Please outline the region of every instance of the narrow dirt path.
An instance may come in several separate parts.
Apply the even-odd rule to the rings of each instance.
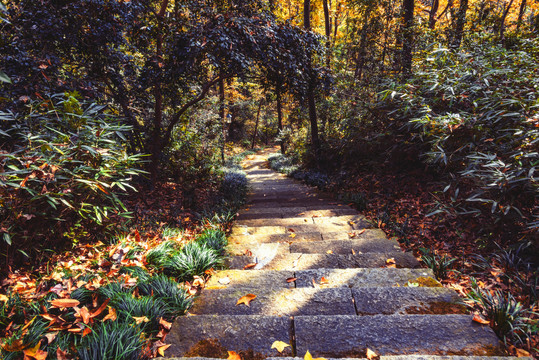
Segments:
[[[447,359],[463,359],[473,355],[493,359],[501,353],[498,339],[489,327],[476,324],[457,302],[457,293],[440,286],[430,270],[421,268],[412,254],[402,252],[397,242],[387,239],[382,231],[372,228],[371,224],[355,210],[269,169],[266,160],[266,154],[259,154],[244,162],[251,188],[248,204],[238,216],[229,241],[229,270],[218,271],[211,279],[191,310],[192,316],[178,317],[167,339],[172,345],[167,352],[168,356],[189,357],[226,358],[229,351],[235,351],[245,360],[279,357],[303,357],[308,350],[314,357],[341,358],[364,358],[368,348],[386,359],[437,359],[437,355],[458,355]],[[277,340],[291,345],[281,353],[271,346]],[[248,305],[236,303],[247,294],[257,295]]]

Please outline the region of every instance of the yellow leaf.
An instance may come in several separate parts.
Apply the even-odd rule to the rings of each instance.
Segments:
[[[159,322],[160,325],[164,328],[168,330],[170,330],[170,329],[172,325],[172,323],[167,321],[162,318],[161,318]]]
[[[296,234],[294,233],[292,233],[288,236],[291,238],[295,238],[296,236]]]
[[[272,344],[271,348],[273,349],[274,347],[280,353],[284,352],[283,351],[286,347],[290,347],[290,345],[282,341],[276,341]]]
[[[0,301],[4,302],[8,302],[9,300],[9,299],[6,295],[2,294],[0,294]]]
[[[108,309],[108,314],[103,318],[103,322],[105,322],[107,320],[115,321],[117,318],[117,316],[116,309],[109,306]]]
[[[79,305],[80,303],[78,300],[74,299],[66,298],[68,299],[58,299],[50,301],[52,306],[62,308],[74,307]]]
[[[370,349],[368,348],[367,347],[366,356],[369,360],[376,360],[380,358],[380,356]]]
[[[233,351],[228,351],[228,355],[229,355],[227,359],[228,360],[241,360],[241,358],[239,354]]]
[[[150,320],[145,316],[141,316],[143,317],[132,317],[136,322],[136,324],[140,324],[144,322],[149,322]]]
[[[325,358],[321,358],[323,357],[317,358],[313,358],[309,351],[307,351],[304,357],[304,360],[328,360]]]
[[[250,306],[250,302],[256,298],[257,296],[253,294],[248,294],[240,298],[237,302],[236,306],[242,304],[242,303],[248,306]]]
[[[165,356],[164,354],[165,350],[169,348],[172,345],[170,344],[166,344],[168,345],[159,346],[157,350],[159,355],[163,357]]]
[[[333,251],[331,250],[327,250],[327,254],[333,254]]]
[[[25,359],[30,358],[37,360],[45,360],[48,354],[48,353],[44,351],[39,349],[41,342],[38,342],[33,348],[29,348],[23,351],[24,355],[25,355]]]
[[[22,340],[23,339],[17,339],[11,342],[11,344],[3,343],[1,344],[2,349],[8,352],[12,352],[21,351],[24,347]]]

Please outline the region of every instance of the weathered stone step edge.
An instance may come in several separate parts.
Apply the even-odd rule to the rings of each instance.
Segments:
[[[357,214],[357,211],[352,209],[341,208],[318,210],[291,211],[285,210],[288,208],[276,208],[274,210],[263,208],[253,208],[254,211],[248,210],[240,211],[238,216],[236,217],[236,221],[246,220],[265,219],[293,218],[296,217],[325,217],[345,215],[352,215]]]
[[[350,207],[346,205],[335,203],[329,204],[321,204],[310,206],[302,206],[302,205],[294,207],[276,207],[260,206],[262,207],[255,206],[251,206],[247,205],[244,209],[240,210],[239,214],[248,213],[266,213],[268,212],[273,213],[280,212],[288,215],[291,214],[298,213],[298,214],[310,212],[336,211],[340,210],[353,211],[352,215],[359,213]]]
[[[401,251],[401,247],[397,241],[388,239],[384,237],[375,237],[371,237],[343,240],[302,241],[294,241],[290,243],[290,251],[292,252],[318,254],[322,254],[330,251],[334,254],[350,254],[354,252],[359,253],[385,252],[398,250]]]
[[[400,268],[415,268],[419,267],[419,263],[415,257],[410,253],[392,250],[392,251],[380,253],[336,254],[281,253],[274,256],[232,256],[227,258],[225,265],[230,269],[241,269],[250,264],[257,264],[252,270],[264,269],[271,270],[300,270],[324,268],[338,269],[359,268],[379,268],[388,267],[388,264]]]
[[[460,299],[455,291],[445,288],[419,288],[397,287],[348,289],[350,288],[321,288],[264,289],[253,287],[243,287],[245,288],[207,289],[203,291],[189,312],[193,314],[252,315],[290,316],[305,315],[346,315],[439,314],[466,313],[465,307],[459,304]],[[247,294],[253,294],[257,296],[248,306],[241,304],[236,306],[238,299]]]
[[[329,224],[336,225],[341,225],[346,224],[350,225],[363,223],[367,223],[366,217],[357,214],[355,215],[347,215],[327,216],[317,217],[301,216],[281,218],[258,219],[244,220],[235,220],[235,226],[242,227],[252,227],[275,226],[290,226],[312,224],[316,224],[325,225]]]
[[[288,271],[284,270],[221,270],[211,277],[205,287],[210,289],[247,287],[268,288],[319,287],[323,288],[342,287],[358,288],[363,287],[381,287],[404,286],[410,281],[413,286],[434,287],[443,287],[440,283],[435,280],[432,270],[428,269],[363,268],[355,269],[323,269]],[[231,281],[227,285],[221,281],[226,277]],[[291,278],[295,278],[295,282],[286,282]],[[326,281],[321,281],[323,276]]]
[[[234,315],[197,315],[180,317],[175,320],[167,339],[172,345],[169,353],[176,356],[201,356],[201,352],[192,351],[206,340],[213,340],[219,343],[221,350],[252,351],[263,356],[291,356],[292,349],[287,348],[283,354],[279,354],[270,346],[277,340],[289,342],[295,334],[295,353],[304,355],[307,350],[318,356],[331,357],[364,357],[367,347],[381,355],[401,355],[418,354],[449,355],[453,354],[468,355],[503,355],[499,341],[492,328],[472,322],[472,315],[374,315],[370,316],[336,315],[296,316],[292,318],[285,316]]]
[[[328,316],[294,316],[294,325],[297,354],[303,354],[308,350],[318,356],[330,357],[363,356],[368,347],[379,355],[400,355],[419,354],[448,355],[452,354],[469,355],[503,355],[499,340],[490,327],[473,322],[471,315],[382,315],[362,316],[336,315]]]
[[[232,229],[231,236],[246,235],[270,235],[277,234],[284,235],[308,233],[312,233],[316,232],[321,233],[329,233],[352,232],[355,230],[360,230],[373,227],[371,223],[365,220],[366,221],[334,223],[329,222],[323,223],[306,223],[299,225],[294,225],[286,226],[282,225],[266,226],[258,226],[254,227],[241,225],[235,226]]]

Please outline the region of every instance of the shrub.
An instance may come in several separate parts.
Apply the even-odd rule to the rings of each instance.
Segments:
[[[78,349],[78,355],[81,360],[109,359],[112,360],[140,360],[149,359],[148,354],[145,354],[144,349],[147,341],[144,338],[140,328],[129,323],[118,321],[108,321],[94,326],[90,334],[83,338],[81,346]]]
[[[148,264],[158,267],[163,267],[166,262],[170,257],[171,255],[177,251],[178,246],[176,242],[171,240],[163,242],[149,251],[146,255],[146,260]]]
[[[184,314],[188,309],[191,306],[192,300],[188,295],[186,291],[180,288],[179,283],[165,275],[161,274],[152,277],[138,285],[140,294],[146,296],[155,296],[165,301],[171,309],[171,313],[175,316]]]
[[[43,239],[54,240],[65,238],[78,241],[79,235],[98,236],[114,229],[117,217],[130,217],[118,196],[132,188],[132,177],[141,174],[142,157],[138,155],[128,155],[123,145],[125,135],[130,129],[106,113],[105,107],[78,101],[77,94],[54,95],[47,101],[29,103],[27,114],[0,113],[0,141],[4,144],[0,156],[0,227],[4,241],[9,245],[13,243],[20,249],[29,241],[34,245],[43,244]]]
[[[221,252],[227,244],[227,240],[225,232],[223,230],[215,228],[208,228],[203,231],[197,238],[197,242],[218,252]]]
[[[420,248],[420,251],[423,253],[421,257],[421,261],[423,261],[427,267],[433,270],[435,277],[439,280],[445,279],[448,277],[448,273],[452,268],[452,264],[458,259],[454,258],[451,258],[445,255],[441,256],[433,253],[429,250],[424,248]]]
[[[179,252],[175,253],[168,259],[164,265],[164,271],[168,274],[175,277],[180,281],[190,281],[195,276],[204,274],[205,271],[218,266],[222,264],[222,260],[218,254],[212,249],[198,243],[193,242],[188,244]]]

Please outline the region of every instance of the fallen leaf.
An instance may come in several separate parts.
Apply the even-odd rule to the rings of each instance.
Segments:
[[[258,264],[256,263],[250,263],[246,265],[243,267],[243,271],[244,270],[250,269],[256,266]]]
[[[23,339],[17,339],[13,341],[12,340],[11,344],[3,343],[1,345],[2,349],[3,349],[8,352],[12,352],[21,351],[24,347],[22,340]]]
[[[292,233],[288,236],[291,238],[295,238],[296,236],[296,234],[294,233]]]
[[[159,324],[165,328],[165,329],[170,330],[170,329],[172,325],[172,323],[167,321],[162,318],[161,318],[159,322]]]
[[[282,341],[276,341],[272,344],[271,349],[275,348],[281,354],[286,347],[290,347],[290,345]]]
[[[44,351],[39,349],[40,345],[41,345],[41,341],[40,340],[33,348],[29,348],[24,350],[23,353],[25,355],[24,358],[26,360],[34,359],[35,360],[45,360],[47,357],[48,353]]]
[[[159,355],[163,357],[165,356],[164,354],[165,350],[166,350],[173,344],[166,344],[168,345],[164,345],[157,348],[157,351]]]
[[[527,351],[523,349],[517,348],[515,349],[516,353],[516,356],[519,357],[531,357],[531,354]]]
[[[237,302],[236,306],[237,306],[243,303],[244,304],[247,306],[250,306],[250,302],[254,300],[257,296],[253,294],[248,294],[246,295],[241,297]]]
[[[226,277],[219,279],[218,282],[223,285],[226,285],[230,283],[231,281],[229,277]]]
[[[376,360],[380,358],[380,356],[373,351],[371,349],[367,348],[366,355],[367,359],[372,360]]]
[[[491,323],[487,320],[486,320],[483,318],[478,314],[474,314],[473,318],[472,320],[478,323],[485,325],[489,325]]]
[[[61,347],[58,347],[56,352],[57,360],[68,360],[68,355],[67,351],[64,351],[59,348]]]
[[[101,314],[107,306],[108,302],[109,304],[110,299],[106,299],[98,309],[92,313],[91,312],[90,318],[93,318]]]
[[[320,281],[321,286],[322,285],[329,284],[329,280],[328,280],[324,277],[322,277]]]
[[[84,324],[88,324],[90,320],[90,315],[89,311],[85,305],[83,308],[82,307],[78,313],[78,314],[82,319],[84,323]]]
[[[116,309],[109,306],[108,310],[108,314],[104,317],[102,321],[104,322],[107,320],[115,321],[117,318],[117,316]]]
[[[328,360],[325,358],[313,358],[309,351],[307,351],[304,357],[304,360]]]
[[[55,307],[62,308],[66,308],[78,306],[80,303],[78,300],[74,299],[67,298],[65,299],[57,299],[50,301],[51,305]]]
[[[316,282],[314,278],[312,278],[312,283],[314,288],[320,288],[320,287]]]
[[[0,301],[4,302],[8,302],[9,300],[9,299],[6,295],[2,294],[0,294]]]
[[[131,317],[136,321],[136,324],[140,324],[144,322],[148,322],[150,321],[146,316],[138,317],[133,317],[135,316]]]
[[[193,283],[192,281],[192,286],[197,287],[204,287],[205,283],[204,279],[199,276],[194,276]]]
[[[360,235],[364,233],[366,230],[367,229],[364,229],[360,230],[360,231],[356,233],[356,235]]]
[[[355,255],[356,253],[354,249],[351,249],[352,254]]]
[[[58,332],[55,332],[51,333],[47,333],[44,335],[47,340],[47,344],[51,344],[57,336]]]
[[[325,253],[329,254],[333,254],[333,251],[331,250],[327,250],[327,252]]]
[[[89,327],[85,327],[82,334],[82,337],[84,337],[92,332],[91,328]]]
[[[241,360],[241,358],[239,354],[234,351],[228,351],[228,355],[229,355],[227,359],[228,360]]]
[[[387,263],[386,267],[391,268],[396,268],[396,262],[394,258],[390,258],[386,260],[386,265]]]
[[[295,277],[291,277],[289,278],[288,279],[287,277],[286,282],[289,283],[296,281],[298,279]]]
[[[289,227],[288,231],[293,233],[296,231],[294,229],[290,228]]]

